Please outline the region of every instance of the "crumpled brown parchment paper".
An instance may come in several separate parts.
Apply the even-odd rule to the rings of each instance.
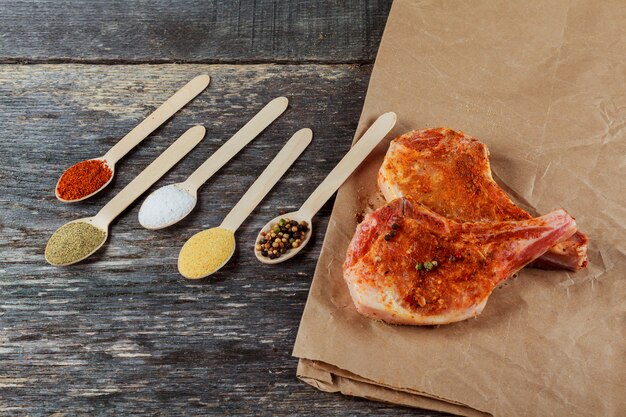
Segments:
[[[575,216],[580,229],[590,236],[589,267],[580,273],[526,269],[494,291],[482,315],[475,319],[436,328],[393,326],[367,319],[356,313],[342,276],[342,263],[359,215],[381,204],[375,178],[388,144],[387,139],[339,190],[293,353],[300,358],[298,377],[322,390],[464,415],[526,416],[615,416],[626,413],[626,3],[619,0],[573,0],[509,2],[475,1],[421,1],[395,0],[376,61],[356,136],[360,136],[379,114],[396,111],[400,120],[389,138],[415,128],[447,126],[480,138],[489,146],[494,175],[522,206],[540,214],[561,206]]]

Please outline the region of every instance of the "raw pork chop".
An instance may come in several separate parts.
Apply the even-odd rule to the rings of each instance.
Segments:
[[[490,294],[497,285],[543,253],[556,242],[576,232],[576,222],[562,209],[534,219],[502,222],[471,222],[459,223],[446,219],[420,204],[409,199],[399,198],[369,214],[358,227],[349,247],[344,265],[344,276],[357,310],[364,315],[391,323],[422,325],[444,324],[463,320],[478,315],[483,309]]]
[[[459,221],[503,221],[532,219],[531,215],[513,203],[502,189],[496,184],[491,175],[487,147],[477,139],[446,128],[437,128],[408,132],[392,141],[378,175],[378,184],[388,202],[399,197],[411,197],[447,218]],[[587,236],[578,232],[568,239],[555,245],[531,265],[539,268],[578,270],[586,266],[587,260]]]

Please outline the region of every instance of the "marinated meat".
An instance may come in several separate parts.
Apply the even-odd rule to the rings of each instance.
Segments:
[[[357,310],[364,315],[391,323],[422,325],[447,324],[478,315],[484,308],[488,297],[496,286],[543,253],[556,242],[573,235],[576,230],[575,221],[563,210],[557,210],[541,217],[514,221],[468,222],[460,223],[447,219],[411,199],[399,198],[369,214],[358,227],[349,247],[344,265],[344,277]]]
[[[400,136],[392,141],[378,175],[379,187],[388,202],[399,197],[410,197],[446,218],[459,221],[503,221],[532,219],[531,215],[513,203],[508,196],[495,182],[492,177],[488,157],[489,153],[487,147],[477,139],[447,128],[438,128],[409,132]],[[587,265],[587,237],[580,231],[565,240],[557,243],[531,265],[546,269],[556,269],[579,270]]]

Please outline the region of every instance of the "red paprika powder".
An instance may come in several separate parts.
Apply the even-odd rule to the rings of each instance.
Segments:
[[[56,191],[59,197],[64,200],[77,200],[89,195],[98,190],[112,178],[112,171],[104,161],[98,160],[87,160],[76,164],[67,169],[63,174],[58,182]]]

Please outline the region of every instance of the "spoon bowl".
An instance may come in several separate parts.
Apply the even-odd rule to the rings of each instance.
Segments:
[[[100,249],[104,244],[108,238],[108,224],[103,222],[95,216],[93,217],[89,217],[77,219],[69,222],[58,228],[53,234],[47,244],[45,252],[46,261],[52,265],[57,266],[68,266],[79,262],[87,258]],[[96,228],[100,231],[104,233],[104,236],[99,244],[96,246],[89,252],[73,259],[67,262],[55,262],[50,256],[48,250],[50,243],[61,230],[75,223],[83,223],[88,224]],[[67,248],[67,245],[79,245],[83,246],[84,243],[76,240],[66,239],[63,246]]]
[[[280,255],[280,257],[272,259],[268,257],[263,256],[261,252],[255,249],[254,251],[257,259],[264,264],[277,264],[287,260],[295,256],[308,244],[313,232],[311,216],[305,214],[300,210],[291,212],[276,217],[268,222],[260,231],[254,244],[255,245],[263,238],[262,233],[266,233],[270,232],[272,227],[282,219],[287,219],[299,222],[304,221],[309,225],[309,229],[306,233],[305,238],[297,248],[289,248],[285,253]]]
[[[138,219],[141,226],[149,230],[159,230],[170,226],[180,221],[193,211],[197,203],[197,188],[187,186],[186,182],[182,182],[164,186],[156,190],[145,199],[140,208],[138,215]],[[155,221],[153,213],[158,213],[162,216]],[[178,197],[182,197],[180,201],[176,201]]]
[[[58,200],[65,203],[73,203],[77,202],[82,201],[91,197],[99,192],[104,188],[108,186],[112,180],[115,174],[115,163],[110,162],[104,157],[98,157],[79,162],[66,169],[57,182],[55,189],[55,195]],[[62,198],[58,191],[61,182],[66,173],[70,170],[77,165],[89,161],[101,161],[110,169],[111,173],[110,178],[97,189],[91,193],[82,197],[78,199],[72,199],[70,200]]]
[[[200,231],[187,240],[181,249],[178,259],[178,269],[182,276],[188,279],[201,279],[213,274],[227,264],[232,257],[236,248],[236,244],[234,235],[235,231],[220,226]],[[212,265],[210,263],[213,258],[214,260],[217,254],[219,263]],[[216,235],[222,235],[222,239],[214,237]]]

